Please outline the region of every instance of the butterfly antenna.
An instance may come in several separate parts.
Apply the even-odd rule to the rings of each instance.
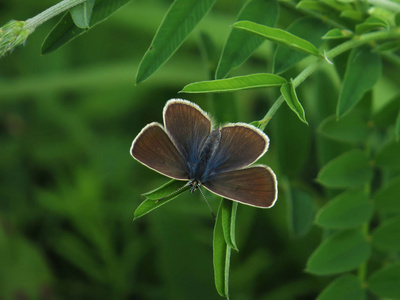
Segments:
[[[190,181],[186,183],[185,182],[185,186],[184,184],[183,186],[179,188],[167,195],[157,200],[156,201],[157,204],[158,202],[163,200],[172,195],[178,192],[189,185],[190,185]]]
[[[210,210],[212,215],[215,221],[216,219],[216,217],[211,207],[204,194],[203,191],[199,185],[198,188],[200,191],[203,197],[203,198],[205,201]]]

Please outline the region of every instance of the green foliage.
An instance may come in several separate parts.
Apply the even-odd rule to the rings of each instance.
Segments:
[[[351,230],[347,231],[341,231],[334,234],[325,240],[313,253],[310,257],[307,263],[307,271],[314,274],[323,275],[329,275],[341,273],[353,270],[355,269],[367,261],[371,253],[370,244],[359,230]]]
[[[234,28],[245,30],[260,36],[271,41],[282,45],[287,46],[298,51],[304,52],[307,54],[319,55],[318,49],[311,43],[292,34],[287,31],[258,24],[248,21],[240,21],[234,24]]]
[[[357,227],[371,220],[373,209],[372,203],[368,200],[368,196],[365,191],[360,189],[358,190],[350,190],[343,193],[331,200],[323,207],[319,211],[314,221],[319,225],[327,228],[338,229]]]
[[[378,271],[372,274],[368,281],[369,287],[373,293],[380,297],[387,298],[391,298],[395,299],[400,297],[400,288],[398,284],[400,277],[400,264],[389,266]]]
[[[366,47],[352,49],[348,59],[347,66],[340,92],[337,109],[337,116],[340,117],[351,110],[362,98],[366,91],[372,88],[380,76],[381,70],[381,62],[379,54],[373,52]]]
[[[335,188],[346,188],[357,187],[367,183],[372,180],[373,171],[365,152],[358,150],[351,150],[334,159],[327,164],[319,171],[317,179],[324,186]]]
[[[192,0],[176,0],[171,6],[157,32],[149,48],[141,61],[136,78],[136,83],[139,83],[146,79],[168,60],[196,26],[212,7],[215,1],[216,0],[206,0],[202,1]]]
[[[231,70],[237,67],[247,60],[252,53],[261,45],[264,39],[260,37],[249,35],[242,31],[234,29],[230,33],[226,42],[220,58],[216,72],[215,79],[221,79],[226,77]],[[249,0],[243,7],[238,16],[237,21],[244,20],[252,20],[257,23],[269,26],[274,26],[278,16],[278,3],[274,0],[269,1],[257,0]]]
[[[350,300],[366,300],[366,295],[357,277],[353,275],[343,275],[335,280],[318,296],[317,300],[333,300],[337,299]]]
[[[176,0],[171,4],[161,0],[139,1],[120,0],[89,0],[63,13],[48,32],[36,29],[24,47],[3,58],[0,73],[0,154],[0,299],[48,299],[50,294],[59,299],[217,299],[231,295],[233,299],[336,299],[399,298],[400,172],[400,51],[400,6],[395,0],[362,2],[329,0],[275,1],[214,1]],[[279,181],[279,200],[271,210],[256,210],[205,192],[212,208],[219,207],[215,223],[198,193],[190,194],[184,181],[166,180],[132,160],[128,153],[130,142],[146,123],[162,120],[162,108],[168,98],[176,98],[177,91],[186,94],[214,117],[216,125],[228,122],[250,122],[266,132],[270,138],[269,150],[259,163],[271,165]],[[29,17],[44,7],[44,1],[8,1],[0,12],[4,19],[10,18],[10,10]],[[0,43],[9,45],[11,30],[0,30]],[[53,53],[40,58],[36,51],[43,39],[42,53]],[[134,86],[134,70],[137,69],[136,84],[150,78],[146,83]],[[110,21],[91,29],[111,16]]]
[[[254,74],[250,75],[233,77],[225,79],[197,82],[188,85],[183,88],[181,92],[184,93],[195,93],[216,92],[220,92],[233,91],[251,88],[256,88],[280,86],[285,83],[287,83],[285,79],[277,75],[271,74]]]
[[[303,108],[296,94],[296,93],[295,89],[293,85],[293,81],[291,79],[291,82],[286,83],[282,85],[281,90],[282,95],[288,105],[301,121],[308,125],[308,123],[305,118],[305,113]]]

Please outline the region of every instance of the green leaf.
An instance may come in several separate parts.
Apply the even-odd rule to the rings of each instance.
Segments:
[[[393,40],[395,41],[390,41],[384,42],[374,47],[374,51],[382,53],[387,52],[392,52],[397,51],[400,47],[400,41],[398,40]]]
[[[323,42],[321,36],[330,28],[326,23],[316,19],[309,17],[304,17],[297,20],[290,25],[287,29],[287,31],[294,35],[304,39],[308,41],[317,47],[321,46]],[[300,52],[284,46],[278,46],[274,52],[273,67],[274,73],[281,73],[293,66],[307,56],[307,54]]]
[[[95,2],[95,0],[89,0],[87,1],[82,3],[70,9],[70,12],[73,20],[76,26],[80,28],[89,28],[90,26],[90,20]]]
[[[188,183],[187,182],[176,180],[170,180],[170,181],[159,187],[151,191],[147,192],[142,195],[148,199],[153,200],[157,200],[172,194],[179,191],[180,194],[190,188],[189,186],[185,187],[183,186]]]
[[[235,240],[235,235],[236,215],[238,202],[233,201],[223,198],[222,201],[222,211],[221,216],[222,220],[222,224],[224,235],[225,241],[228,246],[238,251],[238,249]]]
[[[313,0],[301,0],[296,6],[297,9],[304,9],[316,11],[321,13],[326,14],[330,12],[330,9],[325,5],[322,2]]]
[[[189,93],[195,93],[218,92],[226,92],[246,89],[279,86],[287,82],[285,79],[277,75],[264,73],[260,73],[258,74],[254,74],[242,76],[233,77],[225,79],[214,80],[197,82],[186,85],[180,92]]]
[[[336,115],[330,116],[320,123],[318,127],[318,132],[325,136],[334,140],[351,143],[361,143],[365,141],[369,134],[372,128],[368,127],[367,121],[362,113],[358,111],[354,111],[341,118],[337,119]]]
[[[374,197],[375,203],[377,208],[385,212],[389,212],[400,213],[400,203],[399,199],[400,191],[400,175],[390,181],[387,185],[378,190]]]
[[[369,16],[363,23],[356,25],[356,34],[359,35],[375,30],[383,28],[387,29],[389,28],[389,24],[384,20],[375,16]]]
[[[346,18],[352,20],[352,21],[361,22],[364,16],[363,12],[354,10],[352,9],[348,9],[350,10],[344,10],[340,15],[341,18]]]
[[[291,81],[286,83],[282,85],[280,90],[282,95],[284,98],[287,104],[291,109],[298,117],[301,121],[308,125],[308,123],[305,118],[305,113],[303,108],[300,102],[297,97],[295,89],[293,85],[293,81],[291,78]]]
[[[373,115],[373,121],[375,125],[381,128],[385,128],[385,129],[395,123],[399,112],[400,112],[400,96],[398,95],[391,99],[390,99],[386,105]]]
[[[68,11],[60,20],[56,25],[49,33],[45,39],[42,45],[41,52],[42,55],[50,53],[77,37],[85,32],[85,30],[77,27],[73,21],[71,16]]]
[[[368,281],[368,286],[371,291],[375,294],[382,298],[389,299],[400,299],[400,284],[399,286],[400,278],[400,264],[395,264],[379,270],[371,275]]]
[[[329,228],[340,229],[349,228],[359,226],[371,219],[373,212],[373,205],[369,200],[367,194],[364,190],[361,189],[357,190],[351,190],[343,193],[331,200],[323,207],[319,211],[316,216],[316,220],[315,221],[318,225]]]
[[[311,228],[313,221],[315,213],[313,199],[312,195],[300,189],[292,188],[288,194],[288,212],[289,228],[291,232],[294,237],[299,238],[304,236],[308,233]]]
[[[379,167],[387,169],[399,168],[400,166],[400,141],[394,141],[384,146],[377,154],[376,159],[376,163]]]
[[[208,12],[214,4],[215,0],[205,0],[201,1],[195,0],[175,0],[166,14],[154,37],[150,47],[145,54],[140,64],[136,78],[136,83],[140,83],[149,77],[171,57],[187,37],[201,20]]]
[[[229,72],[240,65],[250,57],[250,56],[264,40],[264,39],[258,36],[249,35],[242,31],[233,28],[225,44],[216,72],[215,78],[220,79],[226,77]],[[237,21],[242,20],[248,20],[268,26],[273,26],[277,20],[278,14],[278,6],[277,1],[273,0],[269,1],[261,0],[249,0],[243,7],[238,16]]]
[[[323,167],[318,174],[317,179],[318,182],[325,186],[333,188],[340,188],[357,187],[371,181],[373,174],[372,168],[369,162],[367,155],[362,150],[351,150],[332,160]]]
[[[182,181],[172,180],[171,181],[156,189],[147,193],[142,194],[148,198],[140,204],[134,213],[134,220],[141,217],[159,207],[169,202],[174,199],[179,195],[190,188],[190,185],[183,187]],[[160,201],[156,201],[160,199]]]
[[[318,296],[316,300],[366,300],[366,295],[365,291],[362,287],[359,280],[356,276],[348,274],[350,275],[344,275],[334,280],[331,284],[323,290],[321,294]]]
[[[362,47],[360,48],[356,48],[351,51],[348,61],[346,70],[340,92],[337,110],[337,116],[340,117],[349,112],[362,98],[365,93],[375,85],[381,73],[381,62],[380,55],[371,51],[371,49],[367,47]]]
[[[42,45],[41,54],[47,54],[55,50],[64,45],[78,36],[88,31],[78,27],[77,27],[73,21],[70,13],[68,11],[61,19],[56,25],[50,32],[46,38]],[[120,8],[132,0],[96,0],[94,4],[92,12],[89,23],[90,23],[90,28],[105,20]]]
[[[373,231],[372,236],[372,240],[373,244],[385,250],[394,251],[400,251],[400,217],[396,217],[386,221]],[[397,195],[397,199],[399,202],[399,195]]]
[[[307,271],[314,274],[321,275],[327,275],[336,274],[353,270],[368,260],[371,252],[370,245],[360,231],[356,230],[351,230],[349,231],[341,231],[334,234],[324,241],[312,254],[307,263]]]
[[[312,44],[306,40],[300,38],[284,30],[274,28],[252,22],[248,21],[239,21],[232,26],[235,28],[242,29],[263,37],[271,41],[281,45],[287,46],[293,49],[317,56],[320,56],[318,49]]]
[[[337,11],[341,11],[348,10],[352,9],[352,6],[348,3],[343,2],[345,1],[329,0],[320,0],[321,3],[323,3]]]
[[[223,227],[222,220],[222,200],[218,211],[216,223],[214,227],[213,240],[213,254],[214,276],[216,288],[219,294],[224,297],[228,297],[229,293],[229,276],[230,262],[231,248],[226,244],[225,240]]]
[[[349,30],[335,28],[328,31],[322,38],[323,39],[328,39],[326,40],[333,39],[337,39],[350,38],[353,36],[352,32],[348,31]]]

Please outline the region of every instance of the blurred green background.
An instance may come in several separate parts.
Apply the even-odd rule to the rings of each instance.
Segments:
[[[131,1],[106,21],[53,53],[41,57],[39,49],[46,35],[56,23],[56,18],[38,28],[24,46],[0,59],[0,299],[221,299],[215,290],[212,263],[212,237],[214,221],[199,193],[185,193],[172,202],[132,223],[133,212],[143,199],[141,194],[164,184],[168,179],[134,161],[129,153],[132,140],[146,124],[155,121],[162,122],[162,108],[169,98],[185,98],[198,104],[213,115],[217,123],[232,122],[249,122],[261,119],[279,94],[279,90],[256,90],[214,95],[182,95],[177,93],[185,84],[208,79],[243,1],[235,0],[217,1],[216,5],[175,55],[150,78],[138,86],[133,85],[138,65],[171,2],[159,0]],[[291,210],[281,189],[279,198],[273,209],[265,210],[239,205],[237,224],[237,242],[240,252],[232,255],[230,284],[232,299],[313,299],[328,282],[303,272],[307,259],[320,241],[320,230],[314,228],[305,237],[293,238],[288,228],[287,214]],[[271,138],[270,151],[259,161],[269,165],[276,171],[280,184],[283,174],[313,185],[318,169],[312,135],[320,121],[335,110],[338,83],[327,79],[326,69],[301,87],[298,93],[307,95],[307,106],[323,94],[327,101],[309,110],[310,127],[305,126],[286,107],[282,107],[265,131]],[[6,0],[0,3],[0,24],[12,19],[26,20],[52,5],[56,1]],[[242,74],[271,71],[272,47],[266,42],[247,64],[232,73]],[[214,44],[216,57],[206,58],[202,49],[201,35],[206,35]],[[281,11],[280,26],[285,28],[292,12]],[[220,198],[205,192],[215,212]],[[316,94],[307,93],[307,85],[319,84]],[[382,84],[384,88],[390,94],[391,89]],[[320,158],[321,164],[329,158]]]

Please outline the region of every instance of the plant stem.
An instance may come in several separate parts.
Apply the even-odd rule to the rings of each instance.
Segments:
[[[33,28],[33,30],[40,25],[53,17],[75,6],[84,2],[89,1],[87,0],[64,0],[47,9],[41,13],[32,18],[26,20],[26,24],[29,28]]]
[[[367,0],[368,3],[377,7],[385,8],[386,9],[393,12],[400,12],[400,4],[387,0]]]
[[[315,61],[306,68],[293,80],[293,84],[295,88],[301,84],[305,80],[313,73],[324,63],[349,50],[360,46],[365,44],[379,40],[388,39],[400,38],[400,29],[397,28],[389,31],[382,31],[369,33],[359,36],[354,37],[353,39],[345,42],[332,49],[326,53],[326,59],[320,58]],[[261,130],[264,130],[269,121],[273,116],[284,101],[282,94],[274,103],[261,121],[259,121]]]

